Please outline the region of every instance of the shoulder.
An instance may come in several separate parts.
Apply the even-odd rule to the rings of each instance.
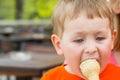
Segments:
[[[63,65],[56,67],[52,69],[51,69],[44,74],[40,80],[52,80],[54,77],[54,79],[57,78],[64,73],[64,65]]]
[[[102,72],[100,76],[101,78],[101,80],[120,80],[120,67],[116,66],[112,64],[108,64],[104,71]]]
[[[108,64],[109,68],[114,71],[117,71],[115,70],[120,71],[120,66],[119,66],[112,64]]]
[[[113,64],[108,64],[107,68],[108,72],[110,71],[111,72],[112,71],[114,73],[119,73],[119,77],[120,75],[120,67]]]

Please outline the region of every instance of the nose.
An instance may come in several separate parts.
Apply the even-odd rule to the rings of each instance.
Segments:
[[[91,54],[93,54],[97,52],[97,45],[96,47],[95,43],[88,42],[90,43],[85,45],[87,46],[84,47],[84,53]]]

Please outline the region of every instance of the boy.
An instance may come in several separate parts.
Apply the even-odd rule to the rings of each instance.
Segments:
[[[115,29],[114,31],[113,23],[114,25],[112,13],[108,6],[106,5],[105,0],[61,0],[56,7],[55,11],[52,17],[53,27],[54,34],[51,37],[52,42],[56,50],[59,55],[64,55],[66,62],[67,60],[67,65],[62,65],[55,68],[47,72],[40,80],[100,80],[120,80],[120,68],[108,63],[109,61],[110,54],[113,47],[114,40],[117,33]],[[84,63],[90,63],[91,65],[85,66],[83,66],[87,69],[86,72],[90,74],[93,73],[94,69],[92,69],[92,72],[87,72],[89,70],[86,68],[91,68],[89,69],[93,68],[88,66],[94,65],[94,61],[97,63],[98,73],[98,79],[89,79],[84,73],[82,67]],[[93,62],[89,62],[92,61],[93,61]]]

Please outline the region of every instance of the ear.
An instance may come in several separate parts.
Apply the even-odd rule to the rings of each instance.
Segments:
[[[61,48],[61,41],[60,37],[59,37],[55,34],[54,33],[51,37],[51,40],[56,50],[58,55],[63,55],[63,52]]]
[[[118,35],[118,33],[116,29],[113,31],[112,37],[112,41],[113,39],[112,43],[113,41],[112,50],[114,46],[114,43]]]
[[[115,7],[113,11],[116,13],[114,14],[120,14],[120,8]]]

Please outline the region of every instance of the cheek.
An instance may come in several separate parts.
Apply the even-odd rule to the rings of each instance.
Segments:
[[[64,44],[63,46],[62,44],[62,49],[64,53],[65,58],[68,64],[71,65],[73,65],[76,66],[74,65],[78,66],[80,62],[81,50],[83,50],[79,47],[72,44]]]
[[[80,59],[81,51],[82,50],[77,47],[73,45],[64,45],[63,49],[62,49],[64,53],[65,58],[71,60],[69,61],[73,60]]]
[[[79,69],[80,61],[81,53],[81,49],[77,47],[69,45],[68,46],[64,46],[64,50],[63,48],[65,59],[67,63],[71,69],[73,73],[78,74],[80,70]]]
[[[107,45],[101,46],[100,53],[100,57],[101,69],[103,70],[107,64],[108,64],[111,53],[111,49],[112,45],[110,41],[109,43],[105,44]]]

